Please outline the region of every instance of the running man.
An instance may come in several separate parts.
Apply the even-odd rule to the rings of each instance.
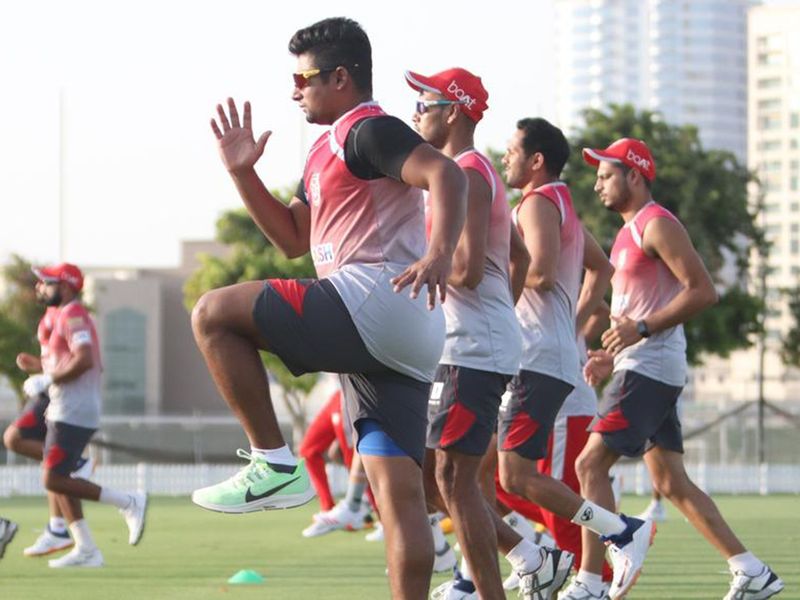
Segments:
[[[4,431],[3,440],[8,450],[40,462],[43,458],[43,452],[47,429],[45,414],[50,401],[46,391],[29,400],[20,416]],[[55,494],[47,492],[50,518],[43,532],[32,545],[22,550],[25,556],[43,556],[70,548],[74,545]],[[30,375],[42,373],[42,360],[47,361],[48,343],[56,321],[58,310],[55,306],[46,306],[45,312],[37,325],[37,336],[40,346],[40,357],[22,352],[16,358],[16,363],[19,368]],[[93,467],[93,461],[80,459],[77,476],[88,478]],[[35,286],[36,301],[45,306],[44,283],[37,279]]]
[[[493,520],[478,484],[478,470],[495,430],[501,397],[509,380],[518,370],[521,347],[519,327],[514,311],[509,268],[512,223],[502,181],[487,158],[474,148],[474,132],[488,106],[488,94],[479,77],[464,69],[454,68],[429,76],[406,71],[406,81],[419,95],[413,119],[415,127],[425,140],[451,158],[465,171],[469,184],[466,222],[454,256],[454,267],[448,281],[448,301],[443,305],[447,328],[446,341],[430,394],[428,447],[434,449],[435,478],[447,511],[453,521],[459,543],[473,575],[478,594],[486,600],[505,598],[497,557],[497,541]]]
[[[73,550],[60,558],[48,561],[51,568],[103,566],[103,558],[93,539],[82,512],[81,500],[97,501],[118,507],[129,528],[129,544],[134,545],[139,542],[144,526],[147,499],[145,494],[121,492],[107,487],[102,488],[84,479],[72,476],[91,437],[99,426],[101,366],[99,344],[93,321],[78,297],[83,285],[83,276],[79,268],[68,263],[33,270],[43,285],[45,303],[58,309],[42,363],[43,373],[31,375],[24,383],[23,390],[31,399],[47,391],[51,400],[47,412],[47,428],[43,464],[43,479],[46,490],[55,494],[75,544]]]
[[[576,341],[576,323],[580,327],[601,303],[613,270],[599,246],[583,227],[573,207],[568,187],[558,179],[569,155],[569,147],[562,131],[545,120],[537,118],[520,120],[503,159],[509,186],[522,190],[524,195],[512,214],[531,256],[525,289],[516,308],[522,329],[523,347],[521,369],[510,385],[511,399],[501,407],[498,447],[501,486],[507,491],[523,497],[558,515],[607,538],[611,545],[615,576],[622,581],[623,593],[633,585],[655,532],[654,523],[616,514],[577,494],[563,482],[537,471],[535,462],[547,456],[547,444],[559,409],[577,382],[579,363]],[[565,565],[556,571],[566,579],[571,564]],[[581,288],[581,274],[585,267],[586,273]],[[523,578],[520,585],[525,592],[526,584]]]
[[[233,513],[298,506],[314,496],[304,465],[298,463],[281,436],[269,396],[267,377],[257,351],[265,348],[279,357],[296,374],[314,371],[340,372],[346,408],[358,437],[357,450],[361,456],[383,521],[391,592],[394,598],[422,598],[428,593],[434,552],[426,515],[421,472],[427,421],[427,395],[444,342],[444,318],[435,298],[444,299],[454,251],[464,223],[467,180],[460,168],[398,119],[388,116],[372,99],[372,62],[370,41],[361,27],[348,18],[329,18],[297,31],[288,46],[297,59],[293,95],[309,122],[332,126],[311,148],[297,193],[287,207],[271,195],[254,170],[271,132],[253,138],[250,103],[245,103],[242,122],[233,99],[217,107],[217,119],[211,122],[222,159],[254,221],[273,244],[291,258],[311,251],[319,279],[252,281],[209,292],[200,299],[192,314],[195,337],[221,393],[242,424],[251,444],[251,452],[239,451],[250,463],[231,479],[193,493],[193,501],[204,508]],[[426,249],[422,189],[428,189],[435,203],[431,240]]]
[[[558,413],[548,443],[546,457],[537,462],[538,471],[564,482],[576,493],[580,493],[580,486],[575,467],[575,461],[585,445],[589,435],[589,427],[597,411],[597,397],[593,389],[582,378],[582,367],[586,359],[582,359],[580,373],[573,390],[566,399]],[[498,473],[497,498],[499,502],[532,520],[545,525],[554,538],[554,545],[575,554],[575,563],[580,565],[582,558],[581,528],[576,524],[518,496],[506,492],[499,484]],[[603,577],[584,574],[573,580],[568,588],[559,595],[560,600],[574,600],[606,597],[607,587],[606,583],[612,580],[611,568],[603,561]],[[608,324],[609,307],[604,302],[584,325],[577,340],[580,357],[586,357],[586,340],[598,339]],[[517,588],[516,576],[512,574],[504,583],[505,590]],[[606,552],[601,547],[601,558]]]
[[[602,506],[613,507],[609,470],[621,456],[643,456],[655,490],[673,503],[693,525],[727,560],[734,578],[725,599],[765,599],[779,592],[784,585],[774,572],[741,544],[711,499],[690,480],[684,468],[681,428],[676,405],[687,375],[686,344],[682,323],[718,301],[716,289],[680,220],[652,199],[651,186],[656,174],[655,160],[645,142],[623,137],[604,150],[584,148],[583,159],[598,170],[595,188],[605,208],[619,213],[624,223],[613,244],[611,259],[616,269],[612,282],[612,327],[602,334],[603,350],[592,351],[584,373],[592,386],[613,373],[599,406],[600,417],[577,463],[583,493]],[[616,571],[610,595],[624,594],[624,581],[618,581]],[[584,543],[597,543],[584,537]],[[598,574],[596,564],[590,569]]]

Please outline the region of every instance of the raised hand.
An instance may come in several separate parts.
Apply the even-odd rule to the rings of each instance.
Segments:
[[[423,285],[427,285],[428,291],[428,309],[432,311],[436,304],[437,287],[439,291],[440,301],[444,302],[446,295],[447,281],[452,269],[452,259],[446,255],[432,256],[427,255],[418,261],[407,267],[405,271],[391,280],[395,292],[399,292],[410,284],[412,287],[410,295],[413,299],[417,297]]]
[[[251,109],[249,101],[244,103],[243,120],[241,126],[235,102],[232,98],[227,98],[228,115],[221,104],[217,105],[217,119],[212,118],[210,122],[212,130],[219,143],[219,152],[226,169],[233,174],[253,168],[263,153],[266,144],[272,132],[267,130],[256,141],[253,134],[251,122]]]

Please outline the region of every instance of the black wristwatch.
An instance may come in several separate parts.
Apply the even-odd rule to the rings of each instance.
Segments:
[[[648,338],[651,334],[646,324],[645,320],[639,320],[636,325],[637,333],[643,338]]]

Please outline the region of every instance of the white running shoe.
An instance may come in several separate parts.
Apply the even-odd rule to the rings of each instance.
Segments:
[[[650,520],[659,523],[663,522],[667,520],[667,513],[665,505],[662,501],[652,500],[648,505],[644,511],[643,511],[635,517],[642,520]]]
[[[559,591],[566,581],[574,561],[574,555],[567,551],[556,549],[541,548],[542,558],[542,565],[535,571],[519,574],[520,597],[526,600],[551,600],[554,594]]]
[[[766,564],[759,575],[750,576],[741,571],[735,572],[729,591],[726,595],[723,600],[762,600],[770,597],[778,593],[784,589],[784,583]]]
[[[103,567],[103,556],[98,548],[94,548],[86,551],[76,547],[72,551],[57,559],[52,559],[48,561],[49,567],[54,568],[83,567]]]
[[[446,540],[444,547],[440,550],[435,549],[434,566],[433,568],[434,572],[444,572],[453,570],[457,563],[457,558],[455,552]]]
[[[656,524],[650,520],[643,520],[619,514],[627,525],[626,529],[618,535],[601,537],[601,540],[608,542],[609,554],[613,569],[613,580],[608,595],[613,600],[623,598],[636,582],[641,572],[646,555],[656,533]]]
[[[73,546],[74,542],[68,533],[61,535],[52,533],[48,526],[32,545],[23,550],[23,555],[31,557],[35,557],[47,555],[64,550]]]
[[[17,524],[6,519],[0,518],[0,558],[2,558],[5,552],[7,545],[11,543],[17,532],[18,528]]]
[[[430,597],[431,600],[478,600],[479,597],[473,583],[462,578],[460,573],[456,568],[453,578],[441,584],[432,590]]]
[[[88,480],[91,478],[94,473],[96,466],[95,460],[90,456],[85,458],[81,458],[77,468],[69,475],[73,478]]]
[[[339,530],[357,531],[363,529],[364,525],[364,519],[369,511],[368,506],[363,502],[358,511],[352,511],[343,499],[328,511],[321,512],[314,515],[312,524],[302,531],[302,535],[307,538],[321,536]]]
[[[558,600],[609,600],[608,589],[604,584],[602,591],[597,594],[593,594],[585,584],[574,579],[569,586],[558,595]]]
[[[119,510],[125,520],[129,530],[129,545],[137,545],[142,537],[145,525],[148,500],[146,492],[135,492],[131,494],[132,501],[127,508]]]
[[[369,542],[376,542],[384,540],[384,533],[382,523],[376,522],[373,530],[365,536],[365,540]]]

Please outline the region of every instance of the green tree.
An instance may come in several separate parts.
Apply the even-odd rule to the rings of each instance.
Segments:
[[[21,407],[26,400],[22,391],[22,384],[28,375],[17,367],[15,361],[18,353],[25,352],[35,355],[40,354],[36,333],[38,322],[42,317],[44,310],[36,301],[34,288],[36,279],[31,270],[31,263],[17,255],[12,255],[9,263],[2,268],[2,275],[5,285],[5,295],[0,302],[0,376],[5,377],[16,393]]]
[[[800,286],[785,291],[788,303],[788,308],[793,321],[793,325],[783,338],[781,350],[781,357],[784,363],[791,366],[800,367]]]
[[[761,330],[759,317],[763,309],[761,300],[747,291],[745,285],[751,251],[764,243],[763,236],[755,221],[755,214],[748,209],[748,184],[755,181],[753,175],[728,151],[703,149],[694,126],[676,126],[665,123],[658,113],[636,110],[630,105],[612,105],[606,110],[588,110],[584,112],[585,124],[570,141],[572,155],[562,176],[570,186],[577,211],[586,226],[608,252],[621,225],[620,215],[604,209],[594,191],[595,170],[582,160],[580,152],[584,147],[604,148],[617,139],[624,137],[635,137],[646,141],[656,159],[657,177],[653,184],[653,197],[682,220],[714,280],[723,287],[719,304],[685,324],[690,362],[697,363],[702,352],[726,356],[733,350],[751,345],[753,336]],[[727,271],[733,265],[734,277],[722,282],[723,266]],[[501,153],[490,151],[489,155],[498,167]]]
[[[232,248],[230,255],[224,258],[205,255],[200,257],[201,266],[190,276],[184,286],[184,304],[190,312],[198,299],[207,291],[236,283],[271,278],[303,278],[316,276],[310,254],[297,259],[288,259],[264,237],[245,209],[241,208],[225,212],[216,222],[216,239]],[[292,418],[295,443],[306,429],[307,421],[304,399],[317,382],[320,375],[314,373],[295,377],[275,355],[262,351],[262,360],[269,373],[283,389],[286,406]],[[285,201],[292,197],[291,192],[271,192]]]

